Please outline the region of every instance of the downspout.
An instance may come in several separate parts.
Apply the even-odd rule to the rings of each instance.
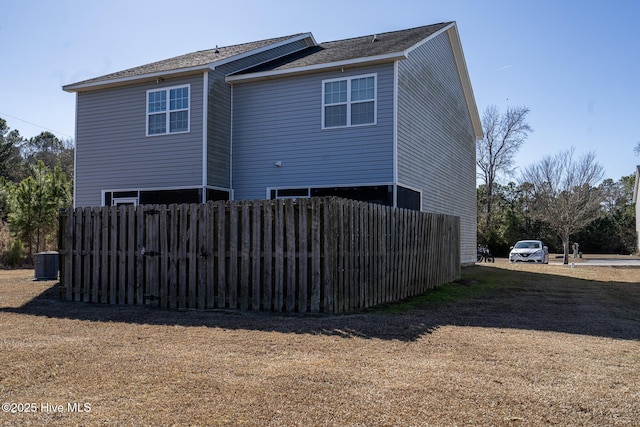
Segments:
[[[399,62],[397,59],[394,63],[394,74],[393,97],[393,208],[397,207],[397,195],[398,173],[398,91],[399,69]]]
[[[75,134],[74,164],[73,190],[73,203],[72,205],[75,210],[77,203],[77,162],[78,140],[77,136],[78,134],[78,98],[79,92],[76,92],[75,113],[75,124],[74,128]],[[101,198],[100,205],[103,205],[104,197],[101,191]]]
[[[208,84],[208,79],[209,73],[205,70],[203,78],[203,115],[202,113],[203,128],[202,141],[203,139],[202,160],[202,194],[201,203],[206,203],[207,199],[208,169],[208,91],[209,93]]]
[[[230,194],[229,196],[230,200],[235,200],[235,197],[233,183],[233,131],[234,127],[233,114],[233,104],[234,94],[233,89],[234,87],[232,83],[230,86],[230,122],[229,159],[229,186]]]

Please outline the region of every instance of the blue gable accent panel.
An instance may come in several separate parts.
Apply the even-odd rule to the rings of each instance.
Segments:
[[[233,186],[236,199],[264,198],[268,187],[330,186],[393,183],[393,88],[394,68],[392,63],[378,66],[349,69],[342,72],[332,72],[238,84],[233,85],[233,128],[232,151]],[[373,125],[322,129],[322,80],[351,77],[376,74],[377,96],[377,123]]]
[[[453,52],[448,33],[444,32],[410,52],[408,60],[398,61],[398,105],[397,144],[398,184],[422,189],[423,211],[449,214],[459,216],[461,220],[461,254],[463,263],[475,262],[477,220],[476,215],[475,166],[475,137],[461,82],[457,71]]]
[[[115,188],[144,188],[200,186],[202,182],[203,86],[202,74],[185,78],[167,79],[159,84],[145,84],[77,93],[76,159],[75,206],[98,206],[102,204],[101,190]],[[190,84],[190,127],[187,133],[146,136],[147,91],[176,86]]]

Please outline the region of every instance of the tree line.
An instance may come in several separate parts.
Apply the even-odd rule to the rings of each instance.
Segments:
[[[530,110],[525,107],[511,107],[501,114],[495,106],[490,106],[484,112],[482,122],[485,135],[477,144],[476,157],[478,176],[482,183],[477,190],[478,230],[478,243],[489,247],[495,255],[505,256],[516,241],[523,239],[539,239],[544,241],[552,252],[564,253],[564,263],[568,262],[569,247],[572,242],[578,242],[582,252],[630,254],[638,251],[635,224],[635,212],[633,201],[635,174],[624,176],[617,181],[610,178],[604,179],[604,168],[597,162],[594,152],[578,154],[574,148],[546,156],[541,160],[519,171],[519,179],[501,185],[500,179],[507,180],[516,176],[514,157],[533,130],[526,120]]]
[[[57,249],[58,210],[71,206],[74,159],[74,145],[72,140],[59,139],[53,133],[46,131],[28,139],[21,136],[18,130],[13,130],[8,127],[6,120],[0,118],[0,261],[6,265],[20,265],[33,262],[33,255],[38,252]]]
[[[635,174],[621,177],[618,181],[608,178],[603,180],[603,168],[596,160],[594,153],[577,154],[574,149],[550,155],[520,171],[516,180],[515,156],[533,130],[527,121],[529,109],[525,107],[510,107],[503,114],[494,106],[488,106],[481,118],[485,137],[476,144],[476,159],[478,176],[481,183],[477,189],[478,243],[489,247],[495,255],[504,256],[518,239],[533,238],[543,240],[553,252],[564,253],[567,262],[570,242],[579,242],[582,251],[597,253],[615,253],[626,254],[638,251],[635,227],[635,210],[632,204]],[[34,253],[57,248],[58,210],[72,205],[73,174],[75,149],[72,139],[59,139],[48,130],[28,139],[21,136],[18,130],[11,130],[4,119],[0,118],[0,263],[9,264],[32,262]],[[633,150],[640,156],[640,142]]]

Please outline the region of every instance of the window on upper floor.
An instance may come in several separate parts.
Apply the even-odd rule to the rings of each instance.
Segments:
[[[190,86],[187,85],[183,86],[173,87],[157,90],[147,90],[147,136],[154,135],[159,135],[171,133],[189,132],[189,124],[190,104],[189,100]]]
[[[327,80],[323,81],[323,97],[322,128],[329,128],[376,124],[376,74],[353,77]]]

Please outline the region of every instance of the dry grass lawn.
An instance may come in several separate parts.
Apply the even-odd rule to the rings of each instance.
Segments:
[[[640,418],[640,268],[520,265],[512,266],[500,259],[493,265],[485,264],[465,269],[462,281],[402,304],[355,315],[331,317],[306,317],[224,312],[176,312],[138,307],[119,307],[67,302],[56,299],[56,282],[33,282],[33,271],[0,271],[0,400],[3,404],[0,425],[325,425],[329,426],[470,425],[521,426],[554,425],[638,425]],[[21,413],[5,412],[6,407]]]

